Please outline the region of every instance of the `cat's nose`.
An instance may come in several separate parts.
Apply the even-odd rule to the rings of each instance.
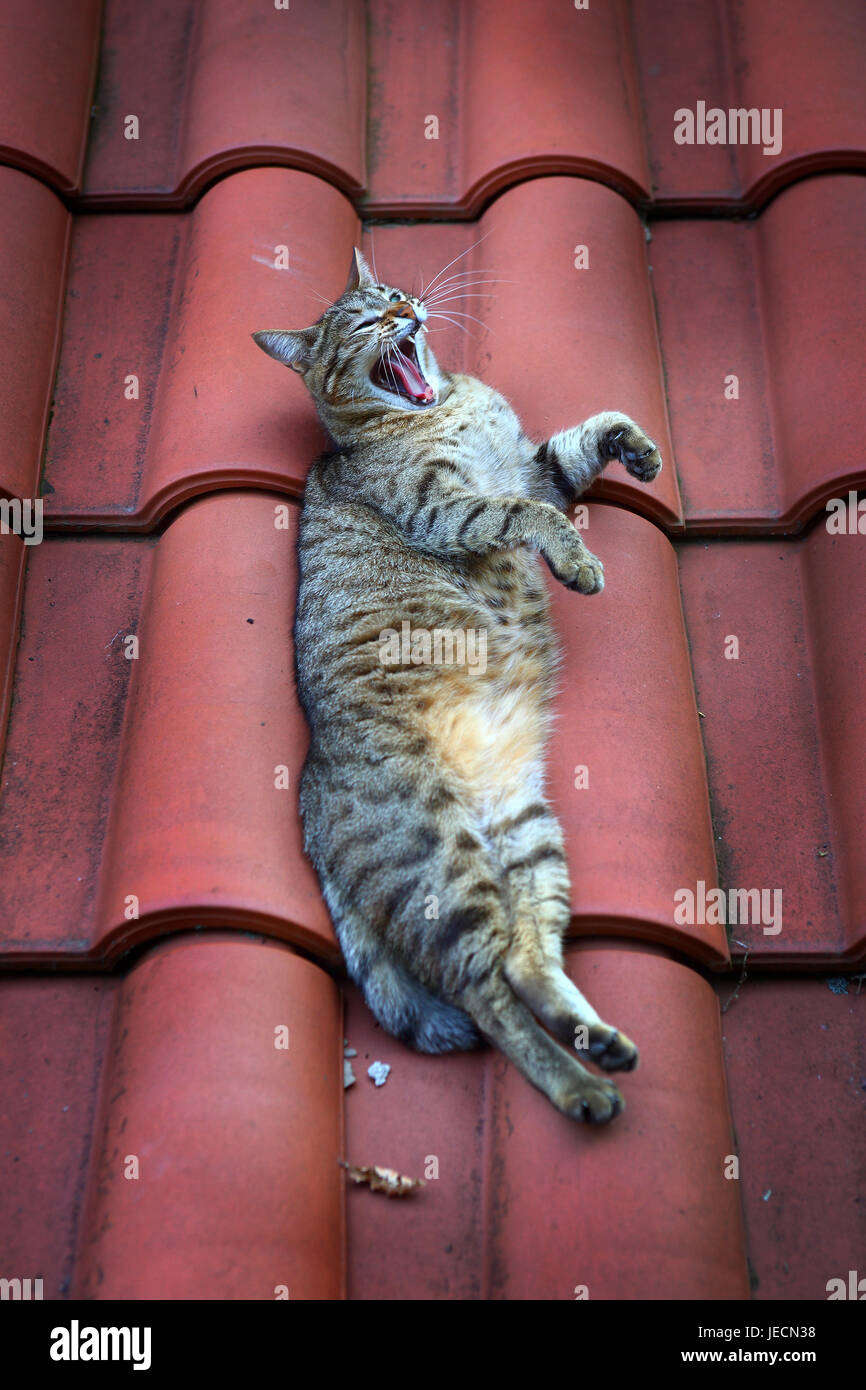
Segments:
[[[393,306],[388,315],[395,318],[408,318],[414,321],[422,322],[413,305],[408,301],[403,301]]]

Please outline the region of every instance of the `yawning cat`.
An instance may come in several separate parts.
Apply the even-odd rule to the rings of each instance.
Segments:
[[[307,849],[317,871],[350,974],[382,1027],[416,1049],[436,1053],[492,1041],[561,1111],[574,1118],[604,1123],[624,1106],[615,1084],[580,1065],[578,1051],[607,1071],[632,1069],[638,1061],[634,1043],[599,1017],[562,970],[562,939],[570,920],[570,890],[562,832],[545,799],[543,762],[557,657],[538,553],[560,583],[585,595],[603,589],[603,568],[564,513],[610,460],[619,459],[634,476],[649,483],[662,467],[657,447],[625,414],[607,411],[538,445],[528,440],[508,402],[481,381],[440,369],[426,342],[424,300],[378,281],[356,249],[346,290],[310,329],[254,333],[262,350],[301,373],[336,448],[313,465],[307,482],[298,545],[300,578],[294,631],[297,683],[312,737],[299,794]]]

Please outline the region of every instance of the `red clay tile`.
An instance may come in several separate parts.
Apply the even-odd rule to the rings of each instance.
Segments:
[[[345,198],[321,180],[292,171],[265,169],[239,173],[213,187],[188,216],[90,216],[77,219],[72,251],[67,313],[45,473],[52,490],[46,501],[46,521],[66,527],[83,523],[147,530],[177,503],[198,492],[240,484],[299,490],[307,469],[326,441],[306,391],[289,387],[289,375],[264,358],[249,335],[258,327],[286,327],[314,321],[322,310],[315,294],[340,295],[359,223]],[[275,269],[280,246],[288,248],[288,269]]]
[[[654,199],[660,205],[677,208],[759,206],[782,187],[801,176],[832,168],[863,168],[866,163],[866,112],[862,100],[862,56],[866,42],[866,11],[859,0],[829,0],[817,7],[809,0],[715,0],[697,5],[688,0],[634,0],[632,7],[636,63],[640,74]],[[674,139],[675,111],[696,108],[699,100],[709,108],[782,109],[781,152],[765,156],[762,144],[677,144]]]
[[[131,945],[173,927],[226,922],[271,931],[337,960],[337,946],[312,868],[302,856],[296,784],[308,737],[293,689],[290,636],[294,600],[294,515],[288,515],[288,529],[275,529],[275,495],[222,493],[190,506],[158,540],[54,538],[32,548],[0,806],[0,916],[3,952],[18,962],[114,958]],[[138,659],[126,659],[130,633],[139,639]]]
[[[866,290],[861,272],[862,247],[866,238],[866,182],[860,177],[842,175],[808,180],[780,194],[756,221],[669,220],[654,223],[650,252],[672,425],[687,528],[700,532],[791,531],[821,510],[827,499],[850,487],[866,484],[866,467],[859,441],[864,369],[861,326],[866,316]]]
[[[61,329],[59,316],[71,219],[59,198],[40,182],[16,170],[0,167],[0,257],[5,270],[0,310],[0,496],[36,498],[38,488]]]
[[[0,161],[28,170],[64,194],[80,189],[86,139],[88,135],[91,97],[99,54],[101,5],[98,0],[43,0],[35,6],[28,0],[2,0],[0,7]]]
[[[505,393],[538,439],[601,408],[620,406],[659,440],[668,467],[648,490],[614,464],[590,495],[626,504],[675,531],[707,532],[782,532],[804,524],[838,489],[866,482],[857,444],[862,355],[857,330],[866,310],[856,258],[866,232],[864,180],[843,175],[807,181],[781,194],[756,222],[656,221],[650,250],[663,353],[659,352],[641,223],[625,200],[598,184],[563,177],[531,181],[505,193],[477,224],[374,227],[366,242],[383,276],[419,284],[453,259],[483,282],[442,304],[473,336],[442,319],[431,321],[431,342],[445,366],[482,376]],[[302,383],[256,352],[249,325],[298,326],[319,316],[318,294],[339,294],[358,223],[347,201],[321,180],[281,169],[238,173],[215,186],[190,215],[86,217],[76,220],[66,321],[46,461],[46,522],[59,528],[89,523],[147,530],[178,502],[203,490],[241,484],[301,491],[307,466],[326,441]],[[32,471],[47,365],[29,390],[35,402],[18,450]],[[288,246],[289,271],[274,269],[275,247]],[[676,452],[670,447],[663,374],[667,381]],[[589,269],[574,269],[576,246],[588,247]],[[125,398],[130,373],[138,378],[139,399]],[[816,449],[832,418],[833,447]],[[824,235],[826,198],[837,212]],[[726,399],[733,372],[739,397]],[[822,326],[804,335],[803,321]]]
[[[303,383],[258,352],[249,335],[257,327],[302,326],[320,315],[318,295],[339,296],[359,225],[346,199],[318,179],[281,169],[237,173],[211,189],[187,217],[132,215],[77,218],[72,250],[68,306],[46,463],[46,521],[61,528],[89,524],[147,530],[178,502],[200,491],[240,484],[301,491],[308,466],[326,441]],[[431,342],[445,366],[478,374],[506,393],[538,439],[597,410],[617,406],[638,419],[660,444],[668,465],[652,488],[641,487],[616,464],[592,494],[627,503],[673,529],[680,525],[681,512],[671,451],[641,222],[626,201],[599,185],[563,177],[525,184],[505,194],[478,225],[377,227],[370,239],[380,273],[392,279],[428,278],[482,237],[486,238],[454,268],[480,268],[494,298],[449,300],[443,312],[465,311],[489,325],[486,331],[467,319],[472,339],[441,319],[432,324]],[[590,245],[590,270],[573,268],[577,243]],[[289,271],[274,269],[275,248],[288,246]],[[138,376],[139,400],[126,399],[128,375]]]
[[[446,366],[482,377],[509,398],[530,436],[541,439],[600,410],[618,408],[635,417],[657,442],[668,465],[651,488],[636,483],[619,464],[613,464],[589,495],[623,503],[675,530],[681,523],[681,509],[669,438],[663,380],[647,267],[644,228],[628,202],[601,185],[578,179],[550,178],[526,183],[506,192],[475,225],[373,227],[366,243],[380,273],[398,281],[433,275],[455,257],[462,256],[445,275],[464,269],[478,272],[474,279],[494,282],[470,288],[465,299],[442,304],[442,313],[465,312],[482,321],[462,320],[466,333],[442,320],[431,320],[431,346]],[[589,268],[575,269],[578,247],[587,247]]]
[[[342,1153],[342,1014],[338,989],[324,972],[276,943],[221,935],[217,940],[187,936],[151,949],[119,986],[108,1045],[72,1297],[105,1299],[261,1299],[317,1299],[338,1299],[343,1293],[343,1177],[337,1163]]]
[[[711,801],[717,831],[720,881],[726,891],[733,888],[781,893],[781,931],[768,895],[766,921],[750,909],[748,922],[731,926],[732,939],[748,947],[750,965],[848,966],[866,959],[866,852],[862,832],[866,811],[866,753],[862,736],[862,712],[866,682],[861,612],[853,597],[866,586],[866,552],[859,534],[832,535],[820,524],[798,542],[735,541],[681,545],[679,553],[684,607],[706,750]]]
[[[573,595],[551,581],[554,617],[564,651],[549,762],[551,797],[567,834],[576,930],[584,935],[604,931],[658,941],[716,966],[729,958],[723,926],[678,926],[675,921],[676,891],[697,880],[716,885],[716,870],[702,748],[678,588],[676,557],[669,541],[651,523],[619,508],[593,505],[584,534],[589,546],[605,563],[605,590],[588,604],[575,604]]]
[[[319,0],[314,6],[241,3],[236,0],[157,0],[144,6],[107,0],[96,117],[86,173],[85,199],[88,204],[184,206],[215,179],[239,167],[279,163],[318,174],[355,197],[364,183],[365,20],[363,7],[354,0]],[[126,138],[128,115],[139,118],[138,139]]]
[[[735,1299],[749,1296],[738,1183],[724,1179],[725,1158],[734,1153],[721,1053],[718,1007],[712,988],[700,975],[662,954],[626,945],[586,943],[569,952],[569,972],[604,1017],[623,1027],[641,1048],[641,1067],[621,1081],[627,1111],[604,1129],[583,1128],[566,1119],[495,1051],[432,1058],[413,1053],[380,1031],[355,991],[347,991],[346,1039],[359,1055],[352,1060],[357,1083],[346,1092],[346,1154],[352,1163],[388,1165],[427,1182],[419,1193],[398,1203],[352,1187],[347,1194],[349,1296],[354,1299],[574,1299],[581,1285],[592,1299]],[[384,1086],[375,1088],[366,1071],[374,1059],[392,1066]]]
[[[286,531],[274,528],[284,501],[264,493],[223,493],[197,501],[182,512],[159,539],[51,538],[33,550],[0,816],[9,834],[0,855],[0,916],[7,926],[0,949],[16,960],[114,959],[124,950],[169,928],[226,921],[270,931],[336,961],[337,946],[312,868],[302,854],[296,794],[308,734],[294,693],[290,636],[294,599],[294,508]],[[552,796],[565,826],[573,872],[577,931],[634,935],[667,943],[716,966],[728,959],[723,929],[675,925],[674,893],[684,880],[716,881],[706,785],[672,547],[656,526],[623,510],[595,505],[589,509],[587,537],[608,567],[605,592],[591,603],[551,588],[564,657],[556,730],[550,756]],[[138,659],[124,658],[130,632],[139,638]],[[280,766],[288,769],[286,788],[274,786]]]
[[[86,1184],[97,1096],[113,997],[118,980],[112,978],[55,976],[39,978],[10,974],[0,977],[0,1237],[4,1278],[42,1278],[45,1300],[66,1297],[74,1264],[80,1208]]]
[[[739,1185],[742,1194],[755,1299],[827,1300],[829,1280],[842,1279],[847,1287],[851,1269],[864,1276],[863,1252],[866,1247],[866,1209],[863,1198],[863,1142],[866,1059],[864,1016],[866,993],[855,980],[758,980],[748,977],[732,1000],[732,982],[719,983],[726,1068],[740,1161]]]
[[[396,0],[378,0],[367,8],[348,0],[290,9],[187,0],[144,7],[108,0],[85,197],[93,205],[183,207],[217,177],[243,166],[278,163],[315,173],[362,201],[372,215],[474,217],[502,189],[544,174],[577,174],[606,182],[630,198],[675,207],[752,207],[805,173],[866,165],[866,124],[859,97],[865,18],[856,0],[829,0],[819,11],[805,0],[769,4],[764,0],[694,6],[685,0],[620,0],[579,10],[553,1],[528,7],[513,0],[428,0],[423,18]],[[768,156],[759,144],[676,144],[674,112],[707,106],[782,109],[782,149]],[[128,116],[139,118],[138,139],[125,138]]]
[[[2,758],[14,677],[20,615],[23,593],[27,548],[17,534],[10,532],[4,535],[0,534],[0,767],[2,767]]]
[[[415,10],[396,0],[380,0],[371,7],[371,42],[369,183],[365,206],[371,214],[474,217],[494,194],[525,179],[548,174],[579,174],[611,183],[632,198],[646,197],[649,186],[628,12],[622,0],[583,9],[552,3],[528,6],[509,0],[477,0],[468,6],[457,0],[433,0],[425,6],[422,24]]]

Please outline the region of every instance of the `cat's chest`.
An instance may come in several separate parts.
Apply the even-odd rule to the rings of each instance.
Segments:
[[[475,402],[475,409],[466,408],[457,430],[452,437],[452,456],[468,484],[482,496],[498,497],[522,494],[525,486],[521,456],[521,432],[518,420],[506,403]]]
[[[546,644],[549,633],[547,619],[548,608],[546,591],[536,556],[521,547],[514,551],[501,551],[491,555],[470,557],[452,567],[455,585],[483,614],[487,626],[498,642],[505,645]]]

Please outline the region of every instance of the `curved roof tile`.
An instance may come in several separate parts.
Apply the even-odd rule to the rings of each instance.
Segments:
[[[380,1032],[356,991],[348,990],[345,1036],[358,1055],[352,1063],[358,1080],[345,1095],[346,1149],[351,1163],[385,1165],[427,1180],[425,1189],[410,1201],[374,1204],[360,1188],[347,1192],[348,1296],[361,1300],[424,1299],[743,1299],[749,1293],[738,1183],[725,1178],[726,1161],[736,1152],[729,1118],[716,997],[701,975],[663,954],[623,943],[580,944],[568,952],[567,971],[605,1019],[623,1028],[642,1050],[639,1069],[619,1081],[627,1109],[612,1125],[596,1131],[563,1118],[499,1053],[488,1051],[445,1058],[417,1055]],[[373,1059],[391,1064],[386,1085],[376,1089],[365,1073]]]
[[[337,987],[324,972],[276,943],[227,936],[204,938],[187,937],[154,947],[132,968],[116,992],[82,1218],[72,1298],[107,1300],[178,1299],[336,1299],[342,1296],[344,1259],[342,1145],[341,1004]]]
[[[580,8],[552,2],[523,6],[517,0],[429,0],[420,26],[412,9],[393,0],[327,0],[315,7],[244,7],[218,0],[163,2],[146,9],[108,0],[85,197],[98,206],[185,206],[207,183],[237,168],[271,161],[318,174],[365,204],[372,215],[475,217],[495,194],[525,179],[548,174],[579,174],[607,183],[628,197],[667,208],[754,208],[803,174],[866,165],[866,121],[860,100],[859,56],[865,39],[863,9],[854,0],[827,0],[819,12],[808,0],[719,0],[696,7],[689,0],[623,0]],[[769,155],[764,139],[747,143],[676,143],[674,113],[707,108],[782,111],[782,130]],[[40,170],[59,176],[40,148],[68,142],[77,149],[85,130],[96,5],[89,5],[82,23],[66,17],[64,34],[78,61],[66,79],[70,101],[82,110],[59,134],[50,129],[39,144]],[[16,163],[29,155],[32,119],[23,124],[12,107],[6,145]],[[128,115],[138,116],[138,139],[126,139]],[[29,81],[16,109],[32,113]],[[13,89],[21,86],[21,64],[13,64]],[[155,53],[150,34],[158,26],[161,42]]]
[[[548,174],[579,174],[608,182],[637,200],[648,195],[649,184],[627,8],[623,1],[584,7],[553,4],[527,6],[510,0],[478,0],[469,7],[458,0],[437,0],[426,7],[424,26],[400,0],[380,0],[371,8],[371,129],[368,188],[364,205],[371,215],[475,217],[494,194],[525,179]]]
[[[733,889],[767,893],[765,910],[737,901],[736,914],[749,918],[730,929],[738,956],[746,946],[751,965],[855,965],[866,959],[866,850],[861,829],[866,819],[866,750],[861,731],[866,682],[861,613],[852,596],[866,591],[866,551],[859,533],[832,534],[820,523],[797,542],[750,541],[681,545],[679,552],[684,608],[706,749],[711,802],[719,840],[720,881],[727,895]]]
[[[315,294],[340,295],[359,225],[349,202],[329,185],[304,173],[264,168],[235,174],[212,188],[189,215],[86,217],[77,220],[71,257],[70,286],[52,424],[46,455],[46,521],[66,527],[87,523],[131,530],[149,529],[180,502],[199,492],[242,484],[299,491],[309,463],[327,443],[305,389],[291,390],[292,375],[264,357],[250,337],[259,328],[300,326],[317,318],[322,308]]]
[[[866,232],[866,179],[852,175],[830,175],[805,181],[779,195],[758,219],[743,222],[682,220],[655,222],[650,252],[673,434],[687,528],[700,532],[788,531],[809,521],[838,491],[866,483],[866,465],[859,442],[864,370],[862,323],[866,320],[866,291],[861,264]]]
[[[3,290],[0,299],[0,497],[37,498],[53,387],[61,336],[62,295],[72,220],[58,197],[39,181],[17,170],[0,167],[0,255],[4,269]]]
[[[80,190],[90,119],[90,103],[99,57],[101,0],[43,0],[36,6],[28,0],[2,0],[0,7],[0,161],[30,171],[62,193],[74,194]]]
[[[857,0],[828,0],[818,8],[808,0],[715,0],[695,6],[690,0],[632,0],[636,56],[640,68],[654,202],[667,208],[755,208],[795,179],[830,168],[866,167],[866,114],[861,95],[861,58],[866,40],[866,11]],[[696,109],[701,100],[707,110],[781,111],[781,122],[768,120],[768,132],[776,128],[781,139],[779,153],[765,154],[765,142],[707,144],[674,141],[675,112]]]
[[[294,509],[276,494],[221,492],[187,506],[159,538],[50,538],[34,549],[29,570],[15,707],[10,721],[0,820],[10,830],[0,850],[0,949],[16,961],[108,959],[169,929],[226,921],[272,932],[334,961],[339,953],[312,867],[304,857],[295,794],[308,735],[293,689],[290,635],[294,600]],[[673,896],[684,875],[713,879],[714,865],[704,772],[672,547],[653,524],[615,507],[592,506],[586,536],[608,566],[608,587],[595,599],[555,592],[554,613],[565,654],[551,762],[551,790],[565,827],[574,876],[576,929],[622,933],[669,943],[712,964],[728,959],[723,930],[675,925]],[[576,767],[587,766],[591,790],[575,790]]]
[[[256,485],[300,492],[310,462],[326,441],[303,383],[261,354],[249,336],[258,327],[300,327],[319,318],[321,301],[341,294],[359,224],[348,202],[325,182],[292,171],[268,169],[237,173],[217,184],[187,216],[85,216],[76,220],[63,344],[46,458],[46,522],[54,527],[88,524],[148,530],[174,506],[197,492],[233,485]],[[669,441],[664,393],[641,222],[626,201],[596,183],[561,178],[524,185],[505,194],[477,226],[375,228],[367,244],[382,276],[429,279],[452,258],[491,285],[439,306],[445,314],[468,312],[489,327],[460,319],[473,337],[443,320],[431,321],[431,342],[445,366],[480,374],[508,396],[538,439],[599,409],[620,406],[657,438],[669,465],[651,489],[636,483],[616,464],[592,494],[626,502],[669,527],[679,527],[681,512]],[[589,244],[590,269],[575,269],[575,244]],[[126,399],[128,374],[138,377],[139,399]]]
[[[866,1064],[865,991],[852,979],[762,979],[750,976],[732,998],[733,982],[718,982],[728,1087],[740,1158],[739,1176],[755,1299],[827,1301],[829,1280],[843,1279],[847,1291],[850,1269],[862,1269],[862,1252],[866,1243],[866,1213],[863,1209],[862,1142]]]
[[[429,338],[443,365],[480,375],[510,398],[530,434],[539,439],[602,408],[620,407],[658,439],[668,465],[651,489],[639,485],[614,463],[589,495],[626,504],[672,531],[777,533],[801,526],[840,488],[866,482],[856,445],[862,353],[857,326],[866,310],[857,263],[866,227],[864,180],[841,174],[808,181],[782,193],[757,220],[740,223],[690,219],[655,222],[648,256],[641,221],[624,199],[598,184],[563,177],[538,180],[507,191],[476,224],[374,226],[364,242],[383,277],[419,287],[439,272],[468,271],[468,289],[444,286]],[[255,326],[300,326],[317,319],[324,299],[340,294],[358,222],[348,202],[324,181],[292,171],[267,169],[236,173],[210,190],[191,214],[155,218],[140,214],[75,219],[62,345],[45,461],[45,524],[64,529],[85,523],[147,531],[187,497],[222,486],[251,485],[300,492],[309,463],[326,441],[304,386],[257,351],[249,335]],[[33,484],[52,360],[58,281],[40,274],[32,237],[15,255],[33,279],[7,332],[12,381],[23,369],[18,339],[28,303],[42,304],[41,371],[25,376],[30,415],[13,414],[9,491]],[[62,266],[63,210],[51,203],[34,213],[34,228],[55,209],[58,277]],[[826,237],[817,235],[828,196],[836,213]],[[822,445],[828,414],[834,419],[832,447]],[[52,195],[25,179],[37,203]]]
[[[184,206],[214,180],[239,167],[277,163],[318,174],[355,197],[365,183],[365,8],[355,0],[319,0],[315,6],[240,5],[234,0],[162,0],[143,6],[108,0],[96,118],[89,152],[85,193],[88,204]],[[138,138],[127,139],[125,121],[130,113],[138,118]]]

